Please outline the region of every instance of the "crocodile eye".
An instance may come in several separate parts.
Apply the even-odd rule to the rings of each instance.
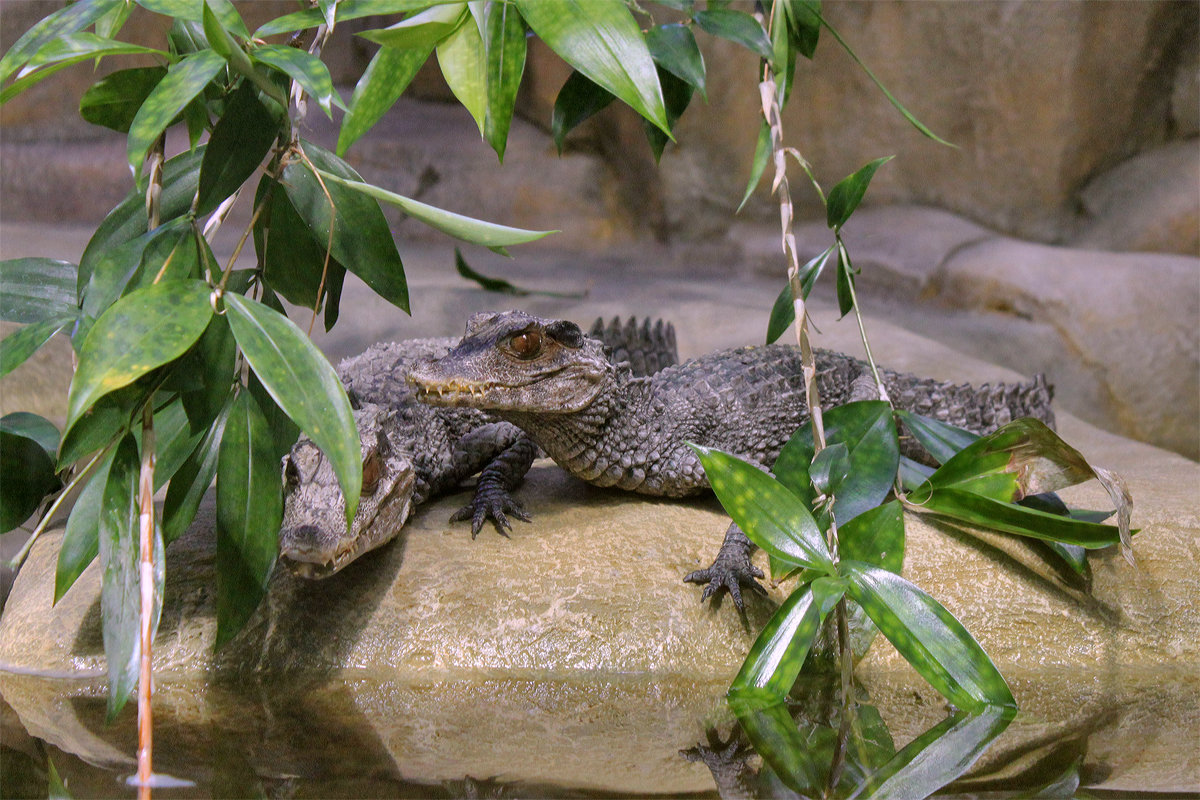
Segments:
[[[378,452],[372,452],[363,463],[362,470],[362,482],[361,495],[366,496],[371,495],[376,491],[380,477],[381,468],[380,459]]]
[[[288,456],[284,458],[284,477],[286,486],[289,490],[293,489],[299,485],[301,477],[298,469],[291,457]]]
[[[509,346],[513,353],[522,359],[527,360],[535,358],[540,354],[542,347],[542,335],[537,331],[531,330],[515,335],[509,339]]]

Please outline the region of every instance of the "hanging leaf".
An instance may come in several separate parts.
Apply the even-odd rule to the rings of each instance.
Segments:
[[[368,16],[381,16],[416,10],[423,10],[440,0],[339,0],[336,9],[336,18],[339,23]],[[260,26],[254,33],[254,38],[259,39],[276,34],[316,27],[326,21],[324,13],[321,8],[310,8],[279,17]]]
[[[258,91],[250,81],[244,81],[226,102],[225,111],[214,128],[201,164],[196,215],[205,215],[216,209],[219,204],[239,189],[246,180],[252,176],[270,150],[272,144],[281,131],[278,118],[259,100]]]
[[[97,400],[89,411],[64,433],[58,455],[59,470],[69,467],[75,462],[100,449],[115,445],[130,429],[133,416],[140,411],[157,387],[157,382],[143,378],[127,386],[105,395]]]
[[[55,604],[62,598],[75,581],[99,554],[99,527],[105,487],[109,470],[116,453],[115,449],[100,459],[70,512],[56,565],[54,599]]]
[[[184,533],[196,515],[200,503],[210,487],[217,473],[220,447],[231,404],[227,402],[212,425],[205,433],[203,438],[176,472],[168,487],[163,506],[163,540],[168,544]]]
[[[579,299],[585,296],[585,293],[564,293],[525,289],[514,285],[506,280],[485,276],[471,268],[464,259],[459,248],[455,248],[455,266],[459,275],[480,285],[484,290],[494,292],[519,296],[539,295],[572,299]]]
[[[700,28],[711,35],[726,39],[747,48],[761,58],[769,60],[773,58],[773,50],[771,42],[761,24],[751,15],[742,11],[709,8],[695,13],[693,18]]]
[[[117,301],[98,319],[81,347],[78,366],[68,394],[68,413],[64,436],[78,419],[103,395],[128,384],[155,368],[180,356],[196,341],[207,325],[212,313],[209,303],[210,288],[202,281],[181,281],[154,285],[134,291]]]
[[[765,690],[783,701],[796,681],[805,660],[826,616],[843,595],[845,588],[840,580],[824,577],[795,590],[774,613],[757,638],[730,688],[731,693],[752,689]]]
[[[1090,549],[1098,549],[1124,543],[1123,531],[1117,526],[1097,524],[1065,517],[1001,501],[965,489],[937,487],[928,497],[914,499],[916,511],[937,514],[992,530],[997,530],[1048,541],[1054,541]],[[1129,536],[1137,531],[1130,531]]]
[[[790,281],[784,286],[773,305],[768,324],[767,345],[775,342],[795,321],[795,311]],[[802,291],[806,300],[813,286],[823,270],[836,245],[831,246],[806,263],[798,272],[802,285]]]
[[[939,464],[943,464],[959,452],[980,438],[979,435],[930,417],[924,416],[902,409],[896,409],[895,414],[912,436],[933,458]]]
[[[837,244],[836,281],[836,288],[840,314],[842,318],[854,309],[855,302],[854,279],[856,272],[850,260],[846,249],[839,240]]]
[[[169,54],[163,51],[134,44],[106,38],[92,33],[81,32],[65,35],[47,43],[37,51],[27,64],[18,74],[19,79],[24,77],[36,69],[61,62],[77,63],[110,55],[149,55],[167,59]]]
[[[477,26],[465,20],[451,33],[439,42],[436,49],[438,61],[443,76],[450,90],[471,115],[483,136],[486,126],[487,100],[487,60],[483,38]]]
[[[887,156],[870,162],[851,175],[838,182],[830,191],[827,198],[827,223],[829,228],[835,231],[839,230],[856,210],[863,198],[872,178],[879,167],[891,160],[895,156]]]
[[[22,364],[61,330],[77,320],[78,314],[71,314],[51,318],[23,326],[0,341],[0,377],[4,377]]]
[[[432,44],[429,48],[405,49],[382,47],[371,60],[356,86],[347,112],[343,118],[336,148],[337,155],[342,156],[351,145],[365,134],[401,96],[432,51]]]
[[[513,114],[526,60],[526,25],[515,5],[505,2],[493,2],[486,6],[485,42],[487,86],[487,97],[484,135],[502,164]]]
[[[103,574],[101,592],[102,632],[107,663],[109,688],[107,719],[111,724],[137,685],[141,650],[140,635],[141,602],[138,486],[140,463],[137,445],[131,433],[125,437],[117,448],[106,479],[99,519],[99,553]],[[153,609],[150,623],[151,639],[156,631],[161,610],[165,564],[161,532],[155,523],[153,550]]]
[[[267,211],[261,215],[254,229],[255,248],[262,268],[262,276],[266,284],[293,304],[317,310],[323,275],[325,285],[344,274],[346,268],[331,256],[326,266],[326,243],[317,241],[293,205],[284,188],[265,175],[260,182],[255,202],[256,207],[267,201]]]
[[[216,647],[220,648],[242,628],[263,597],[278,551],[278,532],[282,517],[282,484],[269,428],[257,404],[248,392],[242,391],[235,399],[224,426],[218,456],[216,497],[217,513],[217,624]]]
[[[136,179],[140,181],[143,163],[152,144],[166,128],[174,117],[182,111],[226,65],[226,60],[214,51],[206,50],[185,57],[168,69],[167,75],[160,81],[143,103],[130,125],[127,149],[127,159]]]
[[[561,58],[592,81],[618,97],[671,138],[670,128],[654,64],[637,23],[622,0],[561,0],[552,4],[536,0],[516,0],[517,7],[534,32]]]
[[[302,141],[303,150],[309,160],[320,171],[321,181],[303,161],[295,160],[286,163],[280,180],[288,197],[320,247],[325,248],[330,240],[330,228],[332,224],[332,255],[342,265],[356,274],[379,295],[408,313],[408,295],[403,266],[389,227],[376,198],[358,190],[362,177],[340,158],[310,142]]]
[[[698,455],[710,485],[726,511],[753,542],[774,557],[790,565],[817,569],[833,574],[835,568],[821,532],[808,509],[801,500],[783,485],[756,467],[722,451],[688,443]]]
[[[668,124],[673,127],[690,103],[694,90],[689,84],[668,72],[660,70],[659,77],[667,113]],[[643,119],[643,125],[656,161],[660,160],[668,140],[664,133]]]
[[[769,126],[764,119],[760,124],[759,133],[757,139],[749,178],[742,198],[735,213],[740,213],[758,186],[770,158],[771,148],[771,138]]]
[[[552,113],[551,130],[558,153],[562,154],[565,137],[568,133],[584,121],[608,106],[615,98],[612,94],[595,83],[580,72],[573,71],[557,95]]]
[[[72,34],[87,27],[103,16],[110,13],[118,4],[123,4],[125,0],[88,0],[84,2],[73,3],[54,12],[42,19],[17,39],[0,60],[0,82],[5,81],[45,45],[63,36]]]
[[[0,261],[0,320],[24,324],[39,322],[58,317],[77,314],[76,292],[77,266],[69,262],[35,257]]]
[[[288,46],[265,44],[254,48],[251,53],[254,60],[283,72],[299,84],[318,104],[328,117],[332,118],[332,104],[336,102],[341,105],[333,86],[332,78],[326,65],[318,58],[304,51]]]
[[[500,225],[464,216],[428,205],[412,199],[357,180],[348,180],[322,172],[324,178],[352,190],[399,207],[410,216],[459,240],[486,247],[505,247],[534,241],[557,231],[534,231]]]
[[[680,24],[669,24],[652,27],[645,34],[646,44],[654,60],[664,69],[696,89],[707,100],[705,81],[706,75],[704,60],[690,27]]]
[[[848,583],[847,594],[862,607],[895,648],[936,690],[961,709],[974,712],[989,706],[1015,707],[1015,702],[1003,677],[980,646],[956,618],[935,600],[913,584],[890,572],[861,562],[842,560],[838,569]]]
[[[88,122],[123,133],[127,133],[133,120],[144,101],[167,73],[166,67],[153,66],[119,70],[104,77],[85,91],[80,101],[80,116]]]
[[[225,295],[227,316],[234,335],[248,363],[276,403],[323,452],[333,468],[346,499],[347,524],[353,519],[361,489],[361,448],[349,401],[342,385],[333,369],[308,338],[287,318],[257,302],[235,294]]]
[[[387,47],[412,50],[431,49],[464,24],[467,15],[466,3],[459,2],[433,5],[387,28],[360,32],[359,36]]]
[[[0,420],[0,468],[5,478],[0,484],[0,533],[6,532],[18,526],[36,512],[42,501],[48,495],[62,486],[55,473],[54,460],[37,440],[15,431],[5,424],[6,417]]]

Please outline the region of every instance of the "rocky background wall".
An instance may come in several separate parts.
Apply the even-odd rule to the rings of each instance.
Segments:
[[[827,187],[873,157],[896,154],[872,184],[869,207],[846,229],[871,309],[961,349],[1025,372],[1047,371],[1067,409],[1109,429],[1200,458],[1200,89],[1197,84],[1200,5],[1192,1],[1099,2],[833,0],[824,13],[871,69],[918,117],[957,147],[941,146],[916,134],[830,36],[823,36],[814,63],[802,63],[784,124],[788,142],[802,151]],[[505,166],[499,166],[461,108],[436,103],[450,97],[435,68],[425,70],[411,92],[425,103],[405,102],[351,150],[350,159],[370,180],[436,204],[516,225],[563,230],[550,247],[581,253],[666,242],[674,266],[694,258],[722,258],[735,273],[781,271],[774,228],[777,213],[763,185],[742,215],[735,217],[758,131],[754,57],[737,47],[701,36],[708,69],[708,104],[697,98],[678,124],[677,139],[656,168],[633,112],[612,106],[572,134],[560,159],[546,133],[553,100],[569,70],[542,46],[531,47],[518,113],[530,124],[515,126]],[[77,98],[98,77],[85,65],[64,71],[0,108],[0,223],[96,224],[129,188],[122,137],[79,120]],[[350,22],[327,51],[327,61],[346,96],[375,47],[350,35],[379,21]],[[7,48],[28,27],[62,3],[32,0],[0,3],[0,47]],[[810,194],[795,180],[801,247],[818,253],[827,243]],[[138,12],[126,33],[147,43],[160,42],[162,18]],[[239,4],[251,27],[295,6],[272,0]],[[334,126],[310,113],[313,138],[331,139]],[[396,219],[402,237],[426,235]]]

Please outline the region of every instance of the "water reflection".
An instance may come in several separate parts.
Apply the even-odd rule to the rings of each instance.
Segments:
[[[933,792],[986,797],[1071,797],[1078,788],[1098,796],[1125,791],[1194,792],[1200,784],[1194,745],[1200,733],[1200,679],[1189,669],[1094,676],[1048,672],[1013,678],[1012,686],[1027,710],[1013,721],[1001,714],[957,715],[911,674],[866,674],[847,716],[838,683],[803,679],[789,705],[728,704],[724,696],[727,683],[640,676],[581,676],[575,680],[498,677],[415,684],[395,675],[275,676],[268,680],[240,677],[176,683],[163,679],[156,688],[155,770],[192,781],[195,787],[156,791],[155,797],[690,797],[694,798],[921,797]],[[135,714],[125,714],[106,727],[103,680],[67,681],[0,673],[0,797],[46,796],[49,762],[55,765],[75,797],[133,797],[124,779],[134,771]]]

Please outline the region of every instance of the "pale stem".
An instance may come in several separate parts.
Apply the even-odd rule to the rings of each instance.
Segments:
[[[139,564],[140,612],[140,668],[138,684],[138,800],[149,800],[152,763],[152,625],[155,599],[154,594],[154,508],[153,503],[155,459],[155,443],[152,403],[148,402],[143,411],[142,457],[139,478],[139,494],[140,552]]]

